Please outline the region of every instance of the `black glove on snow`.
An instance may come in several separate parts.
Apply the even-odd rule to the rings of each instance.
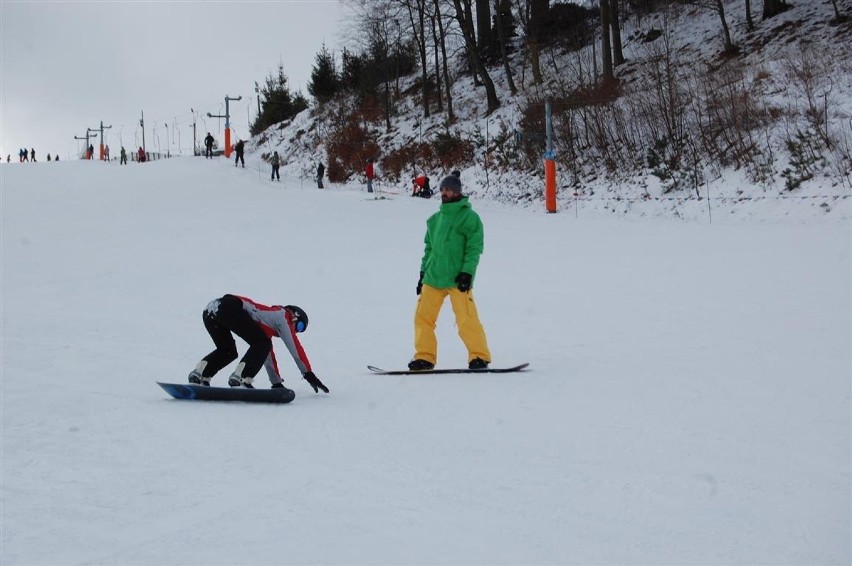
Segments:
[[[309,383],[316,393],[318,393],[319,389],[323,390],[325,393],[329,393],[329,389],[318,379],[314,373],[309,371],[303,375],[304,379]]]
[[[459,291],[466,292],[471,289],[472,281],[472,277],[470,273],[460,272],[455,279]]]
[[[424,273],[422,270],[416,287],[416,295],[420,295],[422,290]]]

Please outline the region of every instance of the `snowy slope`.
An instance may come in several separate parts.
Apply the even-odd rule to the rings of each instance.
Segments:
[[[403,367],[412,354],[412,318],[425,219],[438,203],[402,197],[375,202],[362,192],[338,188],[320,191],[291,180],[270,184],[266,170],[236,169],[228,162],[186,158],[140,165],[69,162],[1,167],[2,249],[0,563],[6,565],[443,564],[754,564],[841,565],[850,563],[850,224],[804,222],[751,224],[594,221],[520,210],[474,200],[487,229],[476,294],[496,366],[531,361],[531,372],[504,375],[391,377],[370,375],[364,366]],[[226,292],[240,292],[263,302],[300,304],[311,317],[302,343],[331,395],[315,395],[297,373],[280,342],[274,344],[297,400],[286,406],[180,402],[169,399],[154,381],[181,381],[211,345],[200,320],[206,302]],[[447,306],[439,323],[440,366],[460,366],[466,358]]]

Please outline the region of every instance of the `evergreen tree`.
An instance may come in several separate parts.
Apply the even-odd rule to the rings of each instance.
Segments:
[[[279,65],[277,75],[270,74],[267,78],[265,84],[261,89],[262,100],[261,105],[261,111],[251,128],[251,134],[256,135],[274,124],[290,119],[309,106],[305,97],[299,92],[292,94],[289,88],[289,80],[284,71],[283,66]]]
[[[316,54],[315,63],[312,69],[311,79],[307,87],[309,94],[313,96],[319,103],[325,102],[332,98],[340,91],[341,81],[337,71],[334,55],[328,51],[324,42],[321,51]]]

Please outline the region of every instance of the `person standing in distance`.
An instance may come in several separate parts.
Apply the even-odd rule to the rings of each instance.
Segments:
[[[208,133],[204,140],[205,146],[205,158],[211,158],[212,160],[213,154],[213,149],[214,139],[211,133]]]
[[[373,188],[372,184],[375,177],[374,162],[373,158],[369,158],[366,162],[364,171],[367,182],[367,193],[373,193]]]
[[[471,206],[468,197],[462,195],[462,185],[458,176],[450,175],[442,180],[439,187],[442,203],[439,210],[428,219],[425,239],[425,250],[421,261],[420,276],[416,289],[419,296],[414,318],[414,358],[407,366],[412,370],[426,370],[433,369],[437,360],[437,341],[435,330],[437,319],[445,298],[449,295],[459,334],[468,351],[468,368],[473,369],[486,369],[491,361],[491,357],[484,329],[480,321],[472,292],[473,285],[480,256],[484,246],[484,229],[481,219]]]

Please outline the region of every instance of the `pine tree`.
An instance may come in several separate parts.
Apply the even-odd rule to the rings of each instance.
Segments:
[[[318,103],[323,103],[331,99],[340,91],[341,85],[341,81],[337,71],[334,55],[328,51],[324,42],[321,51],[316,54],[314,66],[312,67],[311,79],[307,86],[309,94],[314,97]]]
[[[261,89],[261,94],[264,99],[261,103],[261,111],[251,128],[251,134],[256,135],[274,124],[290,119],[300,112],[308,107],[308,103],[304,96],[299,92],[292,94],[289,88],[289,80],[284,71],[283,66],[279,65],[277,75],[271,75],[267,77],[265,85]]]

